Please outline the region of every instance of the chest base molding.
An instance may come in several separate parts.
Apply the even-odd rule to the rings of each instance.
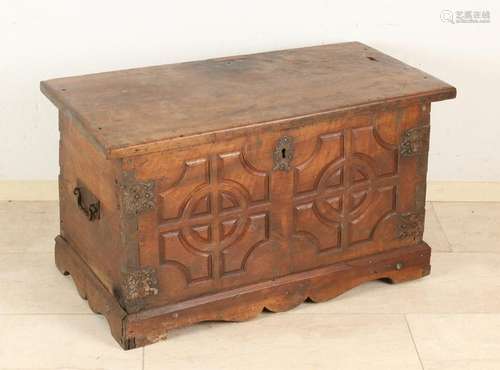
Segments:
[[[113,336],[124,349],[136,348],[165,339],[170,330],[205,321],[244,321],[255,317],[265,309],[274,312],[280,312],[290,310],[305,301],[322,302],[333,298],[365,282],[380,279],[393,283],[399,283],[423,277],[430,273],[430,261],[431,249],[424,241],[416,245],[391,250],[381,253],[338,263],[309,271],[289,275],[279,279],[250,285],[156,308],[152,308],[136,313],[127,313],[116,298],[106,289],[104,285],[77,253],[72,245],[59,235],[56,239],[55,254],[56,264],[61,273],[72,276],[81,298],[88,300],[88,304],[93,311],[106,317]]]

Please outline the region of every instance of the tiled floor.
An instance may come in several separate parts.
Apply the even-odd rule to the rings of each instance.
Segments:
[[[0,202],[0,356],[0,369],[200,369],[204,370],[241,369],[385,369],[445,369],[459,370],[466,369],[500,369],[500,203],[428,203],[425,239],[433,248],[432,273],[428,278],[397,285],[373,282],[362,285],[329,302],[320,304],[304,304],[289,312],[278,314],[263,313],[257,319],[242,323],[206,323],[172,332],[167,341],[127,352],[121,350],[111,337],[105,319],[91,312],[86,303],[77,294],[70,277],[63,277],[55,268],[52,255],[53,239],[58,227],[56,202]]]

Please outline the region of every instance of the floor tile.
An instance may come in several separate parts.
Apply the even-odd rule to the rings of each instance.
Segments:
[[[298,315],[290,313],[283,313],[279,315],[265,314],[253,320],[241,323],[207,323],[172,332],[169,339],[145,348],[145,370],[168,369],[202,369],[206,370],[245,369],[301,370],[306,369],[406,369],[421,369],[420,364],[403,315]]]
[[[447,237],[453,251],[478,252],[488,251],[500,253],[500,203],[478,203],[474,202],[462,203],[446,203],[434,202],[433,205],[443,230]]]
[[[359,286],[330,301],[316,304],[307,303],[300,306],[295,310],[306,313],[442,313],[473,313],[500,312],[500,254],[492,253],[433,253],[431,258],[432,270],[430,275],[421,279],[399,284],[389,284],[379,281],[366,283]]]
[[[424,238],[433,248],[431,276],[396,286],[377,281],[364,284],[328,302],[317,304],[304,304],[287,313],[261,315],[257,319],[243,323],[207,323],[171,332],[168,340],[145,348],[145,369],[253,369],[257,368],[280,369],[421,369],[406,322],[405,313],[425,369],[486,370],[500,369],[500,243],[500,203],[428,203]],[[92,314],[86,302],[79,297],[71,277],[63,277],[54,265],[53,240],[58,231],[58,202],[0,202],[0,328],[4,334],[0,340],[0,369],[142,369],[142,349],[124,352],[111,337],[107,323],[102,316]]]
[[[474,369],[500,369],[500,314],[431,315],[426,314],[422,315],[413,314],[407,317],[417,349],[425,369],[441,370]]]
[[[450,245],[444,233],[436,215],[432,204],[428,202],[426,205],[426,212],[425,225],[423,239],[426,242],[430,245],[433,251],[440,252],[447,252],[451,251]]]
[[[140,370],[142,366],[142,349],[123,351],[111,336],[106,322],[101,316],[93,315],[0,315],[0,329],[2,333],[0,337],[0,369],[73,369]]]
[[[0,223],[2,231],[0,233],[0,253],[49,252],[53,250],[55,237],[59,232],[59,225],[58,202],[52,201],[38,202],[0,201]]]
[[[86,301],[81,299],[70,276],[63,276],[55,266],[53,253],[10,253],[0,255],[0,314],[9,313],[91,313]]]

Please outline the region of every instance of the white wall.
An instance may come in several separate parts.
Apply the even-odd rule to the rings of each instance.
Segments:
[[[438,103],[433,105],[429,179],[437,181],[500,181],[500,124],[499,120],[500,54],[500,8],[497,1],[413,1],[409,2],[399,1],[283,1],[262,0],[242,1],[150,1],[56,0],[0,0],[0,180],[54,180],[58,173],[58,137],[56,108],[39,92],[38,81],[50,78],[270,50],[356,40],[366,43],[455,85],[459,91],[457,100]],[[490,10],[491,24],[448,24],[439,20],[442,9],[461,10]]]

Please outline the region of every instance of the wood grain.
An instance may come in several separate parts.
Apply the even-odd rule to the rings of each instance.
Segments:
[[[42,89],[60,107],[60,179],[61,234],[56,240],[56,264],[62,272],[72,274],[81,296],[88,298],[91,308],[107,317],[113,335],[126,350],[163,339],[169,330],[207,320],[247,320],[265,309],[276,312],[287,310],[308,299],[317,302],[329,299],[365,281],[382,278],[400,282],[425,276],[430,272],[430,249],[422,239],[425,217],[425,198],[431,102],[456,96],[454,88],[360,43],[347,43],[61,79],[42,83]],[[90,219],[79,207],[74,188],[82,188],[86,198],[99,205],[99,217]]]
[[[273,312],[281,312],[289,310],[309,299],[313,302],[322,302],[331,299],[356,286],[370,280],[382,279],[394,283],[399,283],[425,276],[430,273],[430,248],[424,242],[409,248],[404,248],[332,265],[325,268],[293,275],[274,281],[252,285],[231,291],[197,298],[173,305],[146,310],[133,314],[127,314],[73,249],[61,236],[56,241],[56,263],[62,274],[71,274],[81,296],[88,301],[89,305],[93,311],[104,315],[108,322],[113,336],[124,349],[131,349],[167,339],[168,331],[206,321],[245,321],[253,318],[265,310]]]
[[[170,146],[174,141],[182,146],[195,136],[204,141],[214,140],[214,134],[236,128],[241,135],[252,126],[283,122],[289,124],[290,119],[369,105],[385,104],[410,98],[425,98],[430,101],[452,98],[457,93],[452,86],[361,43],[353,42],[207,60],[58,79],[41,82],[41,90],[58,106],[70,110],[82,123],[87,133],[109,157],[120,157],[161,150]]]

